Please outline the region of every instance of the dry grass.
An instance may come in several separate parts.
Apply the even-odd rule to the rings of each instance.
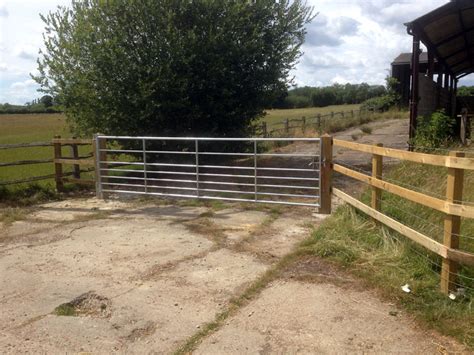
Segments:
[[[322,115],[329,114],[332,112],[347,112],[353,110],[359,110],[360,104],[355,104],[353,105],[335,105],[323,107],[315,107],[295,109],[282,109],[266,110],[266,116],[262,119],[268,124],[272,124],[281,122],[287,119],[301,119],[302,117],[309,118],[313,118],[320,114]]]

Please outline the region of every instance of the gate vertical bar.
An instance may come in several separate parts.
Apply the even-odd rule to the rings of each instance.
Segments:
[[[196,195],[198,199],[200,197],[199,186],[199,151],[198,140],[195,140],[195,162],[196,180]]]
[[[257,140],[254,140],[254,193],[255,195],[254,198],[256,202],[258,197],[257,192],[257,153]]]
[[[321,158],[320,173],[320,204],[319,213],[324,214],[331,214],[331,186],[332,164],[332,148],[333,140],[331,136],[326,134],[321,137],[320,143],[321,145],[320,160]]]
[[[148,191],[147,171],[147,161],[146,154],[147,156],[146,149],[146,139],[144,139],[142,140],[143,158],[143,162],[144,172],[143,170],[144,178],[144,185],[145,193],[149,192]]]
[[[95,169],[96,187],[96,197],[102,199],[103,197],[102,189],[101,176],[101,166],[100,161],[101,157],[100,150],[99,136],[98,134],[94,134],[93,140],[94,150]]]

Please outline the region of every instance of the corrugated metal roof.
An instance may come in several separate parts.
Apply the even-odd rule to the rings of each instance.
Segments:
[[[406,24],[409,30],[414,34],[419,35],[421,40],[428,48],[433,50],[436,58],[448,67],[450,71],[457,77],[466,75],[474,71],[474,0],[453,0],[448,3]]]

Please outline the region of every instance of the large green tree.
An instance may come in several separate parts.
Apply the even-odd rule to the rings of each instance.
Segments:
[[[289,74],[301,54],[300,48],[305,36],[305,25],[312,19],[311,8],[302,0],[180,0],[73,0],[71,7],[59,7],[57,11],[41,17],[46,24],[44,36],[45,48],[38,59],[39,75],[34,77],[45,93],[61,98],[62,105],[76,132],[87,134],[97,131],[109,134],[146,135],[179,135],[202,134],[217,136],[240,136],[249,134],[253,121],[262,114],[265,106],[287,90],[292,81]]]

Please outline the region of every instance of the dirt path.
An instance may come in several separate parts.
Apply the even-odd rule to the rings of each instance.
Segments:
[[[363,289],[356,280],[327,263],[314,258],[296,257],[292,263],[269,274],[324,218],[308,208],[284,208],[223,204],[165,203],[160,201],[76,199],[42,205],[27,212],[22,220],[0,228],[0,353],[72,353],[83,352],[106,353],[171,353],[196,339],[196,353],[216,354],[229,353],[417,353],[464,350],[458,344],[437,334],[420,329],[409,317],[393,305],[382,301],[372,292]]]

